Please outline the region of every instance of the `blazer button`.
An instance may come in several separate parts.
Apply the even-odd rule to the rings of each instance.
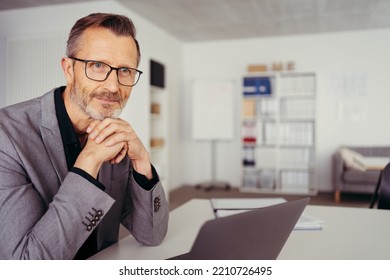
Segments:
[[[95,226],[96,226],[96,222],[94,218],[92,220],[87,217],[84,218],[90,222],[90,225]]]
[[[84,222],[81,223],[84,224],[86,226],[86,230],[89,231],[93,230],[92,229],[92,225],[91,224],[87,224]]]
[[[155,198],[154,201],[154,212],[158,212],[161,206],[161,201],[160,196],[159,196]]]
[[[104,215],[102,214],[104,214],[102,210],[97,210],[94,208],[91,209],[95,212],[95,216],[99,216],[100,217]]]

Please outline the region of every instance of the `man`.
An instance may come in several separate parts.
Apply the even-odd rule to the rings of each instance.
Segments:
[[[68,86],[55,89],[38,98],[8,107],[0,110],[0,259],[84,259],[118,241],[119,226],[121,222],[140,243],[147,245],[159,245],[166,234],[168,218],[168,206],[158,175],[151,164],[148,153],[129,123],[118,118],[142,72],[137,69],[140,57],[139,45],[135,37],[135,27],[127,17],[110,14],[92,14],[78,20],[69,34],[66,57],[62,59],[62,66]]]

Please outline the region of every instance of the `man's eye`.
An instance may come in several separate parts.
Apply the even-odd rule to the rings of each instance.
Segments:
[[[120,68],[120,70],[121,74],[125,75],[129,75],[131,73],[130,69],[126,68]]]
[[[101,62],[93,62],[93,67],[97,69],[104,67],[103,66]]]

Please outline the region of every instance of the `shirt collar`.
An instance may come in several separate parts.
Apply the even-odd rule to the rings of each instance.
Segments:
[[[65,86],[56,89],[54,93],[54,96],[56,112],[60,130],[63,143],[65,145],[78,143],[78,139],[70,119],[65,107],[64,100],[63,101],[62,95],[65,89]]]

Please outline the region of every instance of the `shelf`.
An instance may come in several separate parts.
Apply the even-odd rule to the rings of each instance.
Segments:
[[[243,175],[243,186],[240,188],[243,190],[247,190],[272,193],[295,193],[304,194],[315,193],[317,190],[311,187],[314,173],[313,174],[312,170],[298,169],[282,171],[278,171],[274,169],[262,169],[264,170],[253,171],[252,174],[248,171]]]
[[[310,145],[305,145],[301,144],[303,145],[295,144],[281,144],[277,146],[282,149],[285,148],[301,149],[310,148],[314,148],[314,144]]]
[[[270,145],[272,144],[268,145],[255,143],[242,143],[243,148],[244,147],[248,147],[263,148],[276,148],[277,146],[276,144]]]
[[[256,121],[260,121],[275,122],[276,120],[276,118],[271,116],[257,116],[253,117],[246,117],[241,120],[246,121],[250,121],[254,122]]]
[[[150,117],[151,120],[157,120],[155,121],[162,120],[163,120],[163,116],[159,114],[151,114]]]
[[[245,192],[249,189],[256,192],[279,193],[316,194],[316,136],[316,112],[315,73],[295,73],[291,74],[277,73],[270,76],[271,83],[269,87],[272,91],[265,95],[242,95],[241,142],[242,154],[243,184],[242,188]],[[244,87],[244,92],[249,89]],[[246,139],[252,141],[244,141]]]
[[[167,195],[169,192],[169,127],[168,119],[169,121],[168,98],[167,89],[165,88],[150,85],[149,93],[150,97],[149,111],[150,131],[149,147],[151,162],[158,172],[160,180]]]
[[[243,95],[243,99],[246,100],[252,100],[256,101],[261,100],[269,100],[273,98],[273,96],[271,95],[262,95],[259,94],[255,95]]]
[[[151,149],[150,149],[152,153],[163,152],[165,150],[164,147],[151,147]]]
[[[314,122],[315,120],[315,118],[313,117],[282,117],[281,115],[280,120],[280,122],[284,122],[288,123],[288,122],[292,123],[294,122],[298,123],[307,122]]]

